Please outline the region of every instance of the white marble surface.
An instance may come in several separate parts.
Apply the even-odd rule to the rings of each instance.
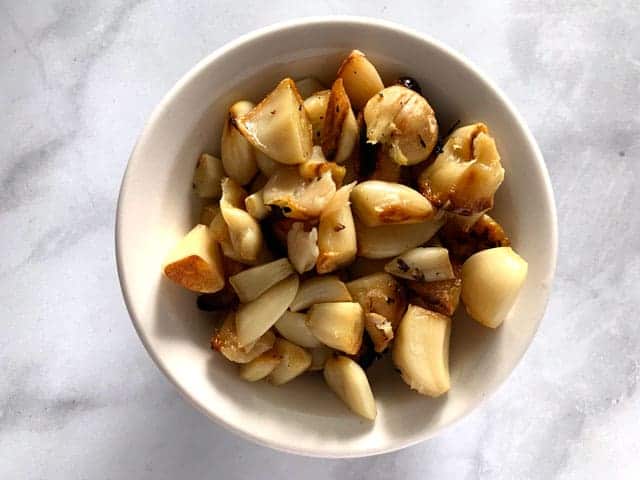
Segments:
[[[304,478],[454,478],[529,479],[638,478],[640,474],[640,322],[638,318],[640,269],[640,164],[640,5],[637,1],[613,2],[342,1],[200,2],[0,1],[0,249],[3,258],[0,267],[0,479],[149,478],[282,478],[304,470]],[[146,117],[168,88],[201,57],[242,33],[293,16],[329,13],[364,14],[393,20],[432,34],[467,55],[504,89],[528,121],[543,150],[552,177],[559,212],[560,248],[557,276],[547,315],[529,352],[505,386],[481,408],[437,438],[401,452],[360,460],[332,461],[291,456],[248,443],[214,425],[186,404],[151,362],[136,336],[122,302],[115,271],[113,233],[116,196],[127,158]]]

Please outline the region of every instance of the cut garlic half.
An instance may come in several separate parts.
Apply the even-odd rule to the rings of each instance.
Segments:
[[[352,302],[316,303],[310,310],[308,315],[307,324],[313,335],[324,344],[332,348],[351,354],[357,353],[361,345],[364,328],[363,310],[359,303]]]
[[[241,366],[240,371],[240,376],[245,380],[252,382],[258,381],[268,376],[277,367],[281,360],[281,357],[275,349],[271,349],[261,355],[253,360]]]
[[[320,216],[318,239],[319,254],[315,270],[320,274],[329,273],[349,264],[354,260],[357,252],[356,232],[353,217],[350,206],[349,197],[356,182],[339,188]]]
[[[356,110],[362,110],[369,99],[383,89],[384,85],[381,78],[373,64],[366,58],[365,54],[358,50],[353,50],[342,63],[338,71],[337,76],[343,80],[345,89],[350,100]]]
[[[410,305],[400,323],[393,346],[392,353],[393,362],[400,371],[403,379],[410,387],[421,394],[436,397],[441,395],[450,389],[449,361],[449,345],[451,325],[451,319],[438,313],[429,311],[414,305]]]
[[[360,416],[369,420],[374,420],[377,413],[376,406],[372,391],[366,375],[364,371],[357,363],[345,356],[337,356],[327,360],[324,369],[324,377],[327,384],[350,409]]]
[[[283,258],[278,260],[258,266],[244,270],[237,274],[229,277],[229,281],[236,292],[239,298],[242,303],[247,303],[257,298],[274,285],[294,273],[292,266],[286,258]]]
[[[250,182],[257,172],[254,146],[244,137],[237,127],[237,118],[251,111],[254,106],[253,102],[241,101],[233,104],[230,108],[223,129],[221,144],[221,157],[224,170],[229,177],[233,179],[241,185],[245,185]]]
[[[282,338],[277,338],[274,347],[276,352],[281,358],[280,362],[268,377],[268,381],[274,385],[281,385],[290,381],[306,371],[311,364],[311,354],[305,349]]]
[[[514,304],[527,276],[528,263],[508,246],[484,250],[476,253],[466,260],[462,268],[462,299],[470,316],[487,327],[496,328],[502,324]]]
[[[432,218],[435,213],[433,208],[429,201],[417,191],[402,184],[375,180],[370,180],[358,184],[351,193],[351,200],[354,212],[362,223],[369,227],[391,224],[403,224],[420,223]]]
[[[322,345],[313,335],[306,324],[307,315],[301,313],[297,313],[289,311],[286,311],[275,324],[275,328],[283,337],[301,347],[312,348],[320,347]]]
[[[248,363],[273,347],[276,337],[272,331],[268,331],[255,340],[249,349],[241,347],[238,339],[236,325],[236,314],[232,311],[226,317],[222,325],[214,335],[211,340],[211,345],[213,349],[220,352],[224,357],[233,362],[238,363]]]
[[[317,229],[314,226],[309,232],[305,231],[303,222],[295,222],[287,234],[287,250],[289,259],[297,272],[301,274],[314,268],[319,254],[319,250],[317,245],[318,235]]]
[[[294,312],[305,310],[313,305],[318,303],[337,302],[350,302],[352,298],[345,284],[335,276],[329,275],[325,276],[318,276],[307,279],[301,284],[295,297],[290,306],[290,310]]]
[[[321,137],[321,142],[322,150],[327,159],[339,163],[344,162],[352,153],[356,144],[359,139],[359,131],[355,116],[351,108],[351,104],[344,88],[342,79],[338,78],[333,85],[329,97]]]
[[[396,256],[410,249],[424,244],[434,236],[444,223],[444,218],[436,218],[419,223],[400,225],[386,225],[375,227],[369,227],[358,221],[356,225],[358,248],[358,255],[366,258],[375,259],[387,258]]]
[[[240,346],[246,346],[258,338],[271,328],[287,309],[295,296],[298,288],[299,282],[297,275],[291,275],[290,277],[276,284],[257,298],[249,303],[244,304],[239,307],[236,318],[236,323],[238,335],[238,339]]]
[[[241,259],[247,261],[255,261],[264,247],[262,232],[260,226],[257,222],[249,213],[242,209],[246,193],[235,181],[229,178],[225,178],[222,182],[222,197],[220,201],[220,205],[221,213],[227,226],[230,240],[234,250]]]
[[[440,247],[420,247],[408,251],[390,261],[385,267],[385,271],[392,274],[397,277],[423,282],[430,282],[442,280],[449,280],[455,278],[454,272],[449,257],[447,249]]]

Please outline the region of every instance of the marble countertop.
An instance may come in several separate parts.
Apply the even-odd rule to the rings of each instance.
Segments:
[[[0,3],[0,252],[0,316],[2,324],[0,347],[0,478],[154,478],[281,478],[303,470],[305,478],[445,478],[530,479],[637,478],[640,474],[640,322],[638,318],[640,299],[640,109],[640,4],[636,2],[543,2],[293,1],[204,2],[58,1]],[[116,198],[127,158],[147,116],[164,93],[200,58],[242,33],[289,17],[332,13],[369,15],[396,21],[435,36],[460,51],[493,77],[526,118],[544,153],[555,190],[559,216],[560,245],[557,275],[547,314],[528,353],[506,384],[483,406],[437,438],[396,453],[358,460],[322,460],[292,456],[251,444],[214,425],[184,402],[147,356],[129,321],[116,278],[113,233]]]

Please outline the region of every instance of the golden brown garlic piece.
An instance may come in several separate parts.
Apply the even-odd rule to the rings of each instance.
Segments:
[[[448,249],[452,258],[462,262],[475,253],[482,250],[498,247],[506,247],[512,244],[501,225],[490,216],[484,213],[473,225],[467,233],[456,221],[448,221],[440,230],[438,236],[444,247]]]
[[[389,157],[399,165],[414,165],[427,159],[436,144],[438,135],[438,124],[433,110],[425,98],[419,94],[402,86],[396,85],[384,89],[370,99],[367,103],[364,110],[364,118],[367,130],[367,139],[369,143],[382,145]]]
[[[357,50],[353,50],[342,63],[336,76],[342,80],[346,91],[352,104],[357,111],[363,109],[369,99],[385,87],[376,69],[361,51]]]
[[[247,113],[254,107],[253,103],[246,101],[241,101],[233,104],[230,108],[223,129],[221,144],[221,158],[226,174],[241,185],[245,185],[250,182],[257,172],[258,168],[256,164],[255,151],[253,146],[242,134],[238,129],[236,122],[238,117]]]
[[[494,195],[504,178],[504,173],[495,141],[488,133],[488,128],[481,122],[456,129],[447,140],[442,151],[431,165],[427,167],[419,177],[418,184],[421,191],[434,205],[455,213],[467,216],[493,208]]]
[[[359,138],[359,131],[355,116],[351,108],[351,104],[344,88],[342,79],[338,78],[333,85],[328,100],[321,138],[321,142],[322,150],[328,160],[340,163],[344,162],[352,153]]]

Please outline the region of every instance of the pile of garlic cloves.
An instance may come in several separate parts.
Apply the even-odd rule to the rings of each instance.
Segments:
[[[197,306],[219,320],[211,341],[212,348],[239,366],[240,377],[251,382],[264,380],[280,386],[307,372],[322,371],[326,383],[353,412],[369,420],[376,419],[376,403],[365,371],[373,361],[391,360],[408,386],[423,395],[437,397],[450,390],[449,345],[452,318],[461,300],[470,317],[488,327],[497,329],[508,316],[527,275],[527,263],[514,251],[502,226],[487,214],[505,175],[496,144],[485,123],[463,125],[441,139],[436,113],[415,80],[404,78],[386,87],[374,64],[358,49],[346,56],[330,89],[313,77],[295,81],[286,77],[258,104],[242,99],[229,106],[221,134],[220,158],[204,152],[196,163],[192,187],[202,202],[200,221],[168,254],[162,267],[166,278],[198,294]]]

